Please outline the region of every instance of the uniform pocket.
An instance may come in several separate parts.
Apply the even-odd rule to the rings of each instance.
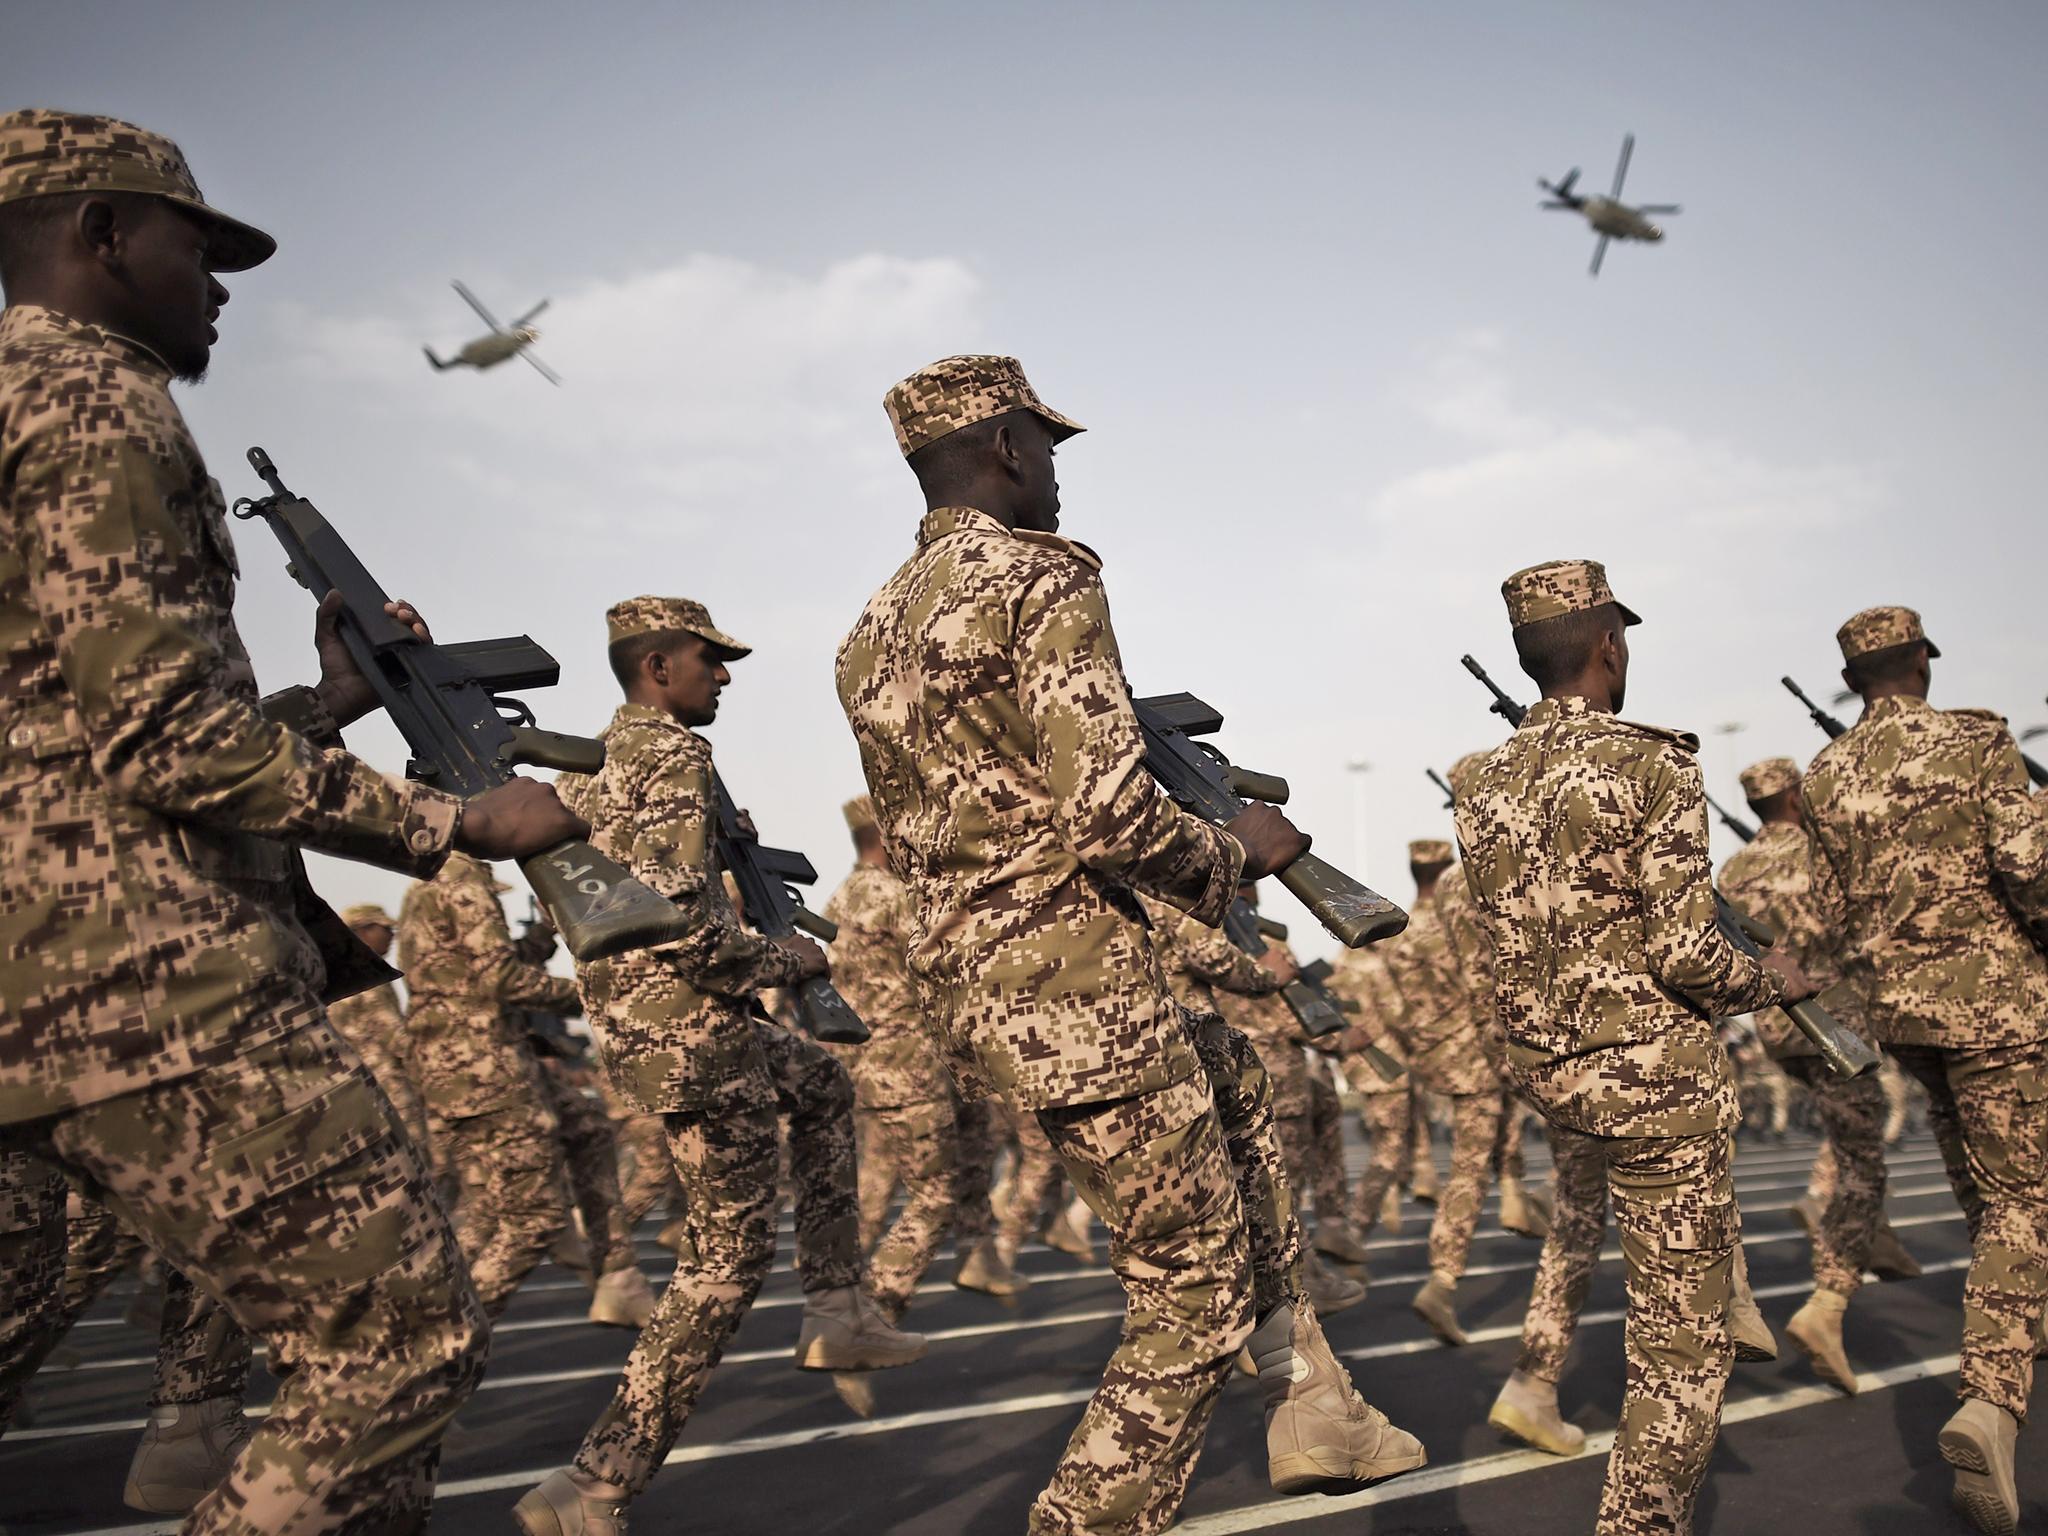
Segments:
[[[1737,1208],[1732,1201],[1697,1209],[1666,1208],[1660,1216],[1660,1229],[1664,1249],[1674,1252],[1708,1252],[1731,1249],[1739,1239],[1740,1226]]]

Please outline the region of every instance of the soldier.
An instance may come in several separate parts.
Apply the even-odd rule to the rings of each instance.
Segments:
[[[1391,1233],[1400,1230],[1400,1191],[1410,1178],[1415,1154],[1411,1126],[1411,1087],[1406,1074],[1384,1079],[1362,1050],[1369,1042],[1394,1061],[1403,1062],[1402,1050],[1388,1023],[1400,1009],[1400,998],[1389,974],[1382,944],[1366,948],[1343,950],[1334,960],[1329,989],[1353,1020],[1339,1043],[1339,1067],[1358,1099],[1359,1116],[1368,1142],[1368,1163],[1351,1193],[1350,1227],[1362,1240],[1381,1224]]]
[[[1112,1231],[1112,1262],[1130,1302],[1121,1343],[1030,1520],[1031,1532],[1157,1532],[1172,1521],[1233,1357],[1249,1341],[1267,1395],[1269,1475],[1282,1490],[1373,1479],[1422,1464],[1421,1446],[1356,1397],[1298,1289],[1255,1317],[1254,1278],[1280,1279],[1276,1261],[1256,1268],[1212,1075],[1239,1072],[1230,1114],[1256,1113],[1267,1094],[1254,1057],[1235,1061],[1227,1037],[1214,1068],[1166,986],[1135,891],[1153,895],[1216,924],[1241,881],[1281,869],[1307,845],[1276,810],[1255,806],[1221,831],[1178,811],[1148,776],[1093,553],[1059,536],[1053,445],[1079,428],[1044,407],[1011,357],[946,358],[891,388],[884,404],[928,505],[911,557],[877,593],[838,652],[837,679],[892,865],[916,897],[920,938],[910,962],[944,1002],[926,1016],[943,1025],[955,1079],[1037,1116],[1071,1179]],[[1299,1245],[1282,1205],[1272,1214]]]
[[[1787,955],[1752,961],[1718,930],[1707,856],[1707,822],[1694,738],[1619,720],[1629,660],[1625,629],[1638,619],[1615,598],[1598,562],[1561,560],[1513,574],[1503,585],[1519,661],[1543,693],[1509,741],[1481,764],[1455,808],[1467,879],[1486,919],[1494,953],[1497,1007],[1516,1084],[1548,1118],[1598,1140],[1628,1262],[1627,1386],[1597,1522],[1600,1533],[1685,1531],[1718,1424],[1732,1352],[1727,1314],[1740,1228],[1730,1169],[1736,1095],[1712,1017],[1811,995],[1811,985]]]
[[[1842,1338],[1844,1315],[1867,1266],[1900,1278],[1921,1272],[1883,1219],[1886,1178],[1882,1137],[1887,1101],[1877,1074],[1845,1079],[1826,1068],[1815,1047],[1776,1010],[1756,1016],[1754,1023],[1761,1048],[1810,1093],[1823,1133],[1822,1152],[1833,1172],[1826,1200],[1806,1222],[1813,1242],[1814,1292],[1786,1329],[1819,1376],[1849,1394],[1859,1390]],[[1728,860],[1719,877],[1723,894],[1739,909],[1771,927],[1822,991],[1822,1005],[1846,1026],[1867,1034],[1866,1008],[1843,976],[1840,929],[1826,925],[1814,907],[1810,846],[1801,823],[1801,774],[1792,759],[1779,757],[1752,764],[1739,777],[1759,827],[1758,835]]]
[[[299,846],[426,876],[458,845],[485,858],[526,856],[582,830],[546,786],[520,779],[468,801],[378,773],[340,748],[340,730],[376,705],[325,605],[315,630],[322,682],[261,701],[231,612],[237,568],[224,505],[168,388],[206,370],[226,274],[258,265],[275,242],[205,204],[175,144],[112,118],[33,109],[0,120],[0,445],[0,643],[8,685],[0,703],[0,860],[9,875],[0,921],[0,1138],[62,1170],[292,1365],[291,1380],[218,1487],[190,1513],[186,1532],[407,1529],[425,1520],[443,1430],[480,1375],[487,1327],[419,1155],[361,1062],[326,1022],[321,999],[354,990],[365,956],[305,880]]]
[[[329,1010],[330,1020],[356,1050],[392,1104],[402,1125],[423,1150],[430,1144],[422,1098],[407,1066],[404,1018],[395,985],[387,982],[335,1003]],[[369,903],[350,906],[341,913],[342,919],[375,955],[388,957],[396,936],[396,921],[379,905]]]
[[[497,895],[505,888],[480,861],[459,854],[449,858],[435,878],[412,886],[402,904],[398,928],[400,962],[407,978],[409,1063],[422,1092],[433,1142],[459,1186],[457,1233],[485,1312],[495,1320],[568,1221],[560,1129],[530,1045],[511,1011],[528,1007],[575,1013],[581,1008],[574,985],[519,957]]]
[[[923,1336],[896,1330],[860,1282],[851,1084],[843,1067],[821,1047],[769,1020],[757,993],[827,973],[825,952],[806,937],[766,939],[740,926],[716,858],[714,780],[710,746],[697,731],[713,722],[731,664],[750,650],[715,627],[704,605],[684,598],[639,596],[606,611],[610,665],[626,697],[604,733],[606,761],[599,775],[564,779],[564,793],[591,818],[593,843],[684,910],[691,926],[681,938],[656,950],[581,964],[577,971],[602,1064],[618,1096],[636,1113],[661,1113],[685,1202],[677,1271],[635,1345],[614,1398],[586,1434],[571,1467],[552,1474],[518,1501],[514,1516],[529,1536],[617,1536],[629,1503],[646,1489],[680,1433],[705,1382],[774,1263],[780,1145],[778,1108],[789,1113],[798,1256],[806,1300],[795,1360],[805,1370],[856,1371],[910,1364],[925,1353]]]
[[[1851,980],[1869,1000],[1871,1030],[1930,1095],[1930,1117],[1972,1234],[1972,1264],[1966,1283],[1959,1409],[1938,1434],[1938,1450],[1955,1470],[1954,1501],[1981,1531],[2016,1532],[2020,1516],[2013,1471],[2017,1429],[2027,1410],[2035,1334],[2048,1301],[2048,881],[2048,806],[2032,795],[2017,745],[1999,716],[1976,709],[1937,710],[1927,703],[1934,647],[1913,609],[1880,606],[1854,615],[1838,632],[1846,683],[1865,700],[1862,719],[1818,754],[1803,781],[1804,816],[1813,844],[1814,903],[1824,925],[1846,927]]]

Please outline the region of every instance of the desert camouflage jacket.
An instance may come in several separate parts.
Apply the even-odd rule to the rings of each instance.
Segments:
[[[386,775],[266,718],[232,613],[238,569],[223,498],[169,393],[169,369],[145,347],[43,308],[13,305],[0,315],[0,695],[0,1124],[34,1118],[200,1070],[318,1019],[327,966],[307,925],[339,923],[305,888],[295,844],[420,875],[435,870],[454,837],[458,801]]]
[[[1404,1004],[1391,976],[1382,943],[1359,949],[1341,949],[1332,962],[1332,973],[1325,986],[1351,1020],[1341,1038],[1339,1049],[1340,1065],[1348,1082],[1361,1096],[1410,1092],[1410,1078],[1383,1079],[1360,1052],[1369,1043],[1405,1065],[1405,1053],[1392,1027]]]
[[[1479,1001],[1468,991],[1466,971],[1452,945],[1435,892],[1459,875],[1454,868],[1440,876],[1434,892],[1411,905],[1409,925],[1402,933],[1378,945],[1401,1005],[1389,1022],[1402,1047],[1403,1057],[1417,1083],[1435,1092],[1456,1095],[1500,1091],[1500,1074],[1487,1058],[1476,1023]]]
[[[1663,1136],[1732,1128],[1738,1116],[1732,1077],[1712,1021],[1715,1014],[1749,1012],[1776,1002],[1783,988],[1764,967],[1735,948],[1718,929],[1708,854],[1708,825],[1694,738],[1616,719],[1578,698],[1539,700],[1514,735],[1476,769],[1455,810],[1466,878],[1492,937],[1497,1012],[1507,1037],[1509,1069],[1515,1084],[1551,1119],[1595,1135]]]
[[[1273,976],[1221,932],[1154,898],[1144,898],[1143,905],[1152,927],[1153,943],[1175,999],[1192,1014],[1222,1016],[1216,995],[1219,991],[1259,997],[1277,991]]]
[[[1461,868],[1447,869],[1433,890],[1433,905],[1451,955],[1464,982],[1479,1046],[1499,1079],[1506,1081],[1506,1038],[1496,1011],[1492,947],[1485,919]]]
[[[939,1051],[919,1012],[908,969],[908,951],[916,939],[914,907],[907,889],[887,869],[858,862],[825,905],[823,915],[838,926],[838,936],[830,947],[832,984],[867,1025],[871,1039],[859,1046],[834,1050],[847,1062],[860,1108],[876,1109],[949,1100],[952,1088]]]
[[[944,999],[940,1015],[958,1054],[971,1053],[982,1077],[1014,1103],[1029,1109],[1121,1097],[1187,1079],[1199,1068],[1152,945],[1136,891],[1155,896],[1214,924],[1233,898],[1244,854],[1234,839],[1173,806],[1148,774],[1095,555],[1057,535],[1011,530],[981,511],[952,507],[929,511],[918,530],[918,549],[873,598],[838,653],[837,681],[893,867],[917,900],[919,939],[910,961]]]
[[[1981,710],[1938,710],[1922,700],[1893,696],[1874,701],[1858,724],[1820,752],[1802,784],[1807,823],[1814,845],[1814,901],[1823,922],[1847,930],[1851,981],[1870,1003],[1872,1032],[1886,1042],[1976,1050],[2040,1040],[2048,1028],[2048,808],[2030,792],[2017,745],[1999,717]]]
[[[1793,955],[1821,991],[1819,1002],[1841,1022],[1860,1031],[1867,1028],[1866,1010],[1854,987],[1846,982],[1842,955],[1843,929],[1824,921],[1814,901],[1810,840],[1797,825],[1765,822],[1754,839],[1724,862],[1718,885],[1732,906],[1770,926],[1778,935],[1777,946]],[[1774,1059],[1818,1052],[1778,1009],[1769,1009],[1755,1015],[1752,1022],[1765,1051]]]

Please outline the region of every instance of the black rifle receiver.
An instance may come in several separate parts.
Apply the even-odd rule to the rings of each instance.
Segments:
[[[1281,989],[1281,994],[1309,1039],[1318,1038],[1341,1030],[1345,1023],[1342,1013],[1327,995],[1297,979]],[[1267,939],[1272,928],[1280,929],[1273,937],[1284,939],[1287,934],[1283,924],[1270,924],[1242,897],[1234,899],[1224,918],[1222,930],[1230,942],[1243,953],[1256,959],[1268,951]]]
[[[560,674],[555,659],[527,636],[452,646],[425,641],[383,611],[389,596],[314,505],[288,491],[267,452],[254,446],[247,459],[273,494],[235,503],[236,517],[264,519],[287,553],[289,573],[319,601],[335,590],[344,598],[339,631],[359,671],[368,680],[413,753],[407,776],[468,799],[504,782],[520,764],[593,774],[603,765],[602,743],[538,729],[528,706],[498,694],[500,688],[552,686]],[[575,839],[522,860],[520,867],[576,959],[584,961],[672,941],[686,930],[680,910],[583,841]]]
[[[1316,989],[1341,1015],[1344,1011],[1343,1005],[1329,989],[1329,984],[1335,973],[1330,960],[1318,959],[1300,967],[1300,980]],[[1367,1040],[1357,1051],[1384,1082],[1393,1083],[1406,1075],[1406,1066]]]
[[[1713,810],[1724,825],[1741,841],[1746,844],[1754,840],[1758,830],[1731,813],[1714,800],[1711,795],[1705,795],[1706,803]]]
[[[1246,809],[1247,799],[1283,804],[1289,792],[1285,780],[1239,769],[1212,746],[1192,739],[1221,729],[1222,715],[1196,697],[1184,693],[1133,700],[1143,737],[1146,766],[1169,796],[1184,809],[1220,827]],[[1313,854],[1303,854],[1276,877],[1333,936],[1350,948],[1400,933],[1409,921],[1404,910]]]
[[[1425,768],[1426,776],[1445,794],[1444,808],[1449,809],[1454,808],[1455,802],[1455,795],[1450,785],[1434,768]]]
[[[779,939],[801,931],[825,944],[837,937],[837,926],[806,908],[791,892],[791,885],[814,885],[818,878],[814,867],[802,852],[765,846],[741,824],[738,808],[720,778],[714,773],[713,788],[717,806],[716,845],[720,864],[733,875],[744,919],[761,935]],[[825,977],[810,977],[793,988],[800,1024],[818,1041],[833,1044],[860,1044],[871,1035],[857,1014]]]

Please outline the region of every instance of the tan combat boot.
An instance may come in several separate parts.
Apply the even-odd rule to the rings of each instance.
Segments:
[[[806,1297],[796,1355],[797,1367],[809,1370],[850,1371],[890,1368],[910,1364],[923,1356],[928,1346],[923,1335],[894,1329],[876,1303],[857,1285],[812,1293]]]
[[[1347,1264],[1362,1266],[1368,1262],[1368,1251],[1364,1240],[1354,1223],[1345,1217],[1334,1215],[1316,1222],[1314,1247],[1320,1253]]]
[[[1733,1289],[1727,1315],[1727,1325],[1734,1344],[1735,1358],[1738,1362],[1757,1363],[1775,1360],[1779,1354],[1776,1339],[1756,1303],[1750,1287],[1744,1251],[1738,1240],[1734,1253]]]
[[[1517,1369],[1497,1397],[1488,1417],[1489,1424],[1540,1450],[1559,1456],[1573,1456],[1583,1451],[1586,1435],[1582,1428],[1563,1419],[1559,1410],[1556,1384]]]
[[[1096,1252],[1089,1234],[1094,1215],[1084,1202],[1076,1198],[1057,1212],[1047,1226],[1044,1239],[1048,1247],[1073,1257],[1085,1263],[1093,1263],[1096,1259]]]
[[[1433,1206],[1439,1201],[1440,1181],[1433,1157],[1418,1156],[1413,1168],[1409,1185],[1409,1195],[1419,1202]]]
[[[1847,1394],[1854,1395],[1860,1390],[1856,1375],[1847,1358],[1842,1336],[1843,1321],[1848,1299],[1838,1293],[1817,1289],[1787,1323],[1787,1333],[1819,1377]]]
[[[197,1402],[154,1406],[132,1459],[123,1493],[123,1502],[134,1510],[163,1515],[187,1513],[217,1485],[255,1431],[245,1418],[239,1398],[217,1397]]]
[[[513,1510],[514,1519],[526,1536],[626,1536],[626,1499],[623,1494],[586,1492],[569,1470],[556,1471],[520,1498]]]
[[[1397,1184],[1389,1187],[1383,1200],[1379,1224],[1389,1235],[1398,1234],[1402,1227],[1401,1192]]]
[[[1881,1217],[1865,1261],[1866,1266],[1882,1280],[1888,1281],[1918,1278],[1923,1274],[1922,1266],[1904,1246],[1887,1219]]]
[[[551,1242],[549,1256],[555,1264],[578,1275],[587,1286],[594,1286],[596,1282],[591,1272],[591,1257],[589,1247],[580,1225],[580,1218],[574,1218],[562,1227]]]
[[[597,1281],[587,1317],[593,1323],[639,1329],[645,1327],[653,1315],[656,1301],[647,1281],[637,1266],[629,1266],[604,1273]]]
[[[1364,1301],[1368,1287],[1360,1281],[1326,1266],[1312,1254],[1307,1257],[1304,1267],[1304,1290],[1319,1317],[1326,1317]]]
[[[1419,1439],[1392,1425],[1384,1414],[1364,1402],[1333,1355],[1312,1312],[1283,1304],[1256,1330],[1248,1344],[1266,1399],[1270,1485],[1279,1493],[1342,1492],[1424,1466],[1427,1456]]]
[[[1541,1211],[1525,1189],[1522,1181],[1518,1176],[1504,1175],[1499,1179],[1500,1195],[1499,1218],[1501,1227],[1507,1232],[1527,1238],[1540,1240],[1547,1235],[1549,1228],[1547,1213]]]
[[[1456,1308],[1455,1282],[1433,1276],[1411,1300],[1411,1308],[1427,1325],[1440,1341],[1453,1347],[1465,1345],[1468,1340],[1457,1319]]]
[[[1017,1271],[1005,1258],[992,1238],[984,1237],[961,1259],[954,1281],[956,1287],[989,1295],[1001,1299],[1013,1298],[1031,1285],[1030,1278]]]
[[[1956,1471],[1951,1501],[1986,1536],[2017,1536],[2020,1526],[2014,1463],[2017,1421],[2011,1414],[1983,1400],[1968,1398],[1937,1435],[1940,1454]]]

